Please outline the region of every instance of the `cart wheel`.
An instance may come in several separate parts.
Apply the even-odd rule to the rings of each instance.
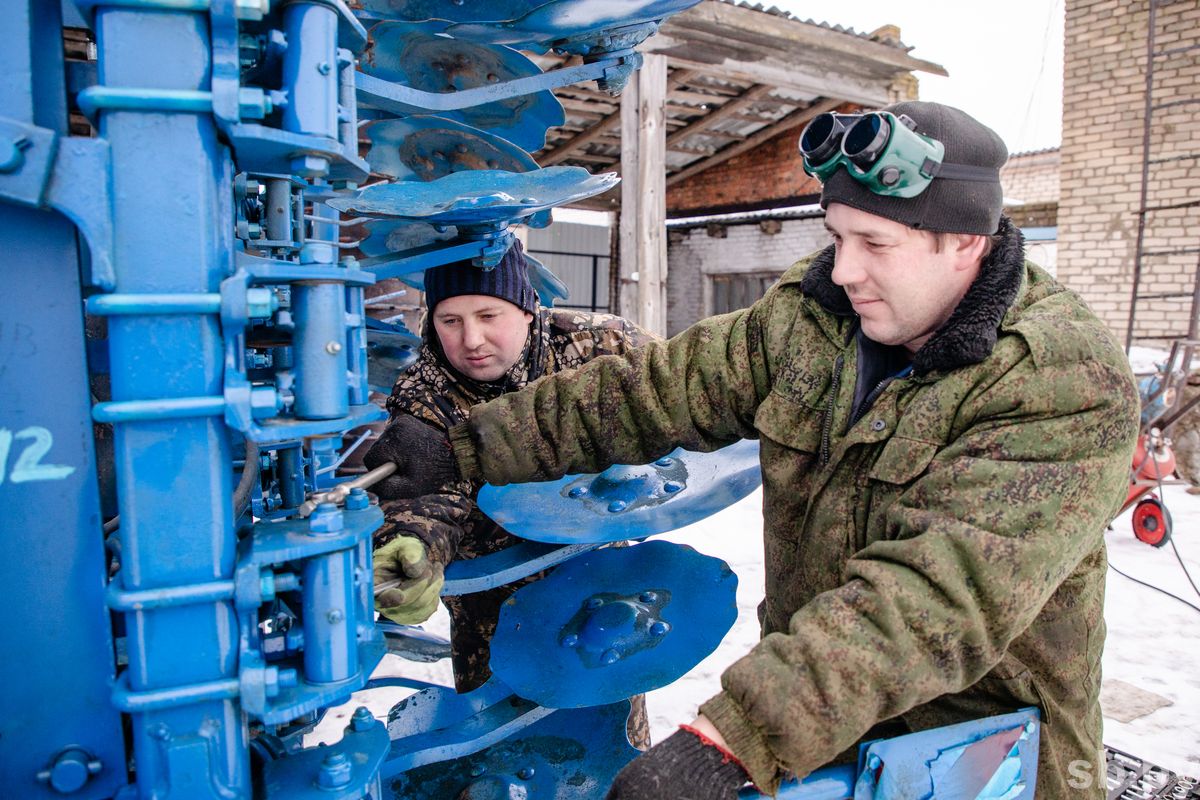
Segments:
[[[1169,512],[1157,497],[1152,496],[1143,499],[1137,503],[1132,516],[1132,528],[1137,539],[1155,547],[1161,547],[1167,543],[1171,537],[1172,523]]]

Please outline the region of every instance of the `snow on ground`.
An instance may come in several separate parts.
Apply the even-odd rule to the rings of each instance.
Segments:
[[[1104,658],[1105,744],[1185,775],[1200,776],[1200,611],[1109,571],[1106,606],[1108,636]],[[647,694],[653,740],[660,741],[680,723],[692,721],[699,705],[719,690],[719,676],[724,669],[759,640],[756,608],[763,594],[761,490],[698,524],[658,537],[692,546],[699,551],[726,560],[738,576],[738,619],[717,650],[675,683]],[[1163,588],[1199,607],[1200,601],[1179,566],[1170,544],[1158,550],[1137,540],[1132,534],[1127,511],[1106,535],[1111,565],[1141,580]],[[1163,496],[1174,521],[1174,541],[1194,579],[1200,584],[1200,496],[1188,494],[1182,486],[1167,486]],[[409,690],[380,689],[357,693],[348,705],[332,711],[308,743],[337,740],[353,708],[366,703],[379,718]],[[388,655],[375,675],[405,675],[448,685],[452,682],[448,662],[416,664]],[[443,610],[423,627],[444,636],[448,634],[448,620]],[[1117,720],[1146,711],[1150,712],[1125,723]]]

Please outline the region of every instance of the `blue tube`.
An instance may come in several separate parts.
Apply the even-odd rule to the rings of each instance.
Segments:
[[[305,483],[301,447],[297,445],[277,450],[277,465],[280,493],[284,508],[293,508],[298,506],[305,500]]]
[[[310,683],[323,684],[340,682],[354,677],[358,671],[357,634],[357,609],[354,588],[353,550],[345,550],[308,559],[304,564],[303,581],[304,663],[306,681]]]
[[[339,93],[339,73],[337,61],[337,14],[332,8],[318,4],[297,2],[285,7],[284,23],[288,44],[283,63],[283,85],[290,88],[289,101],[283,111],[283,125],[286,130],[337,139],[338,135],[337,109]]]
[[[294,284],[292,290],[292,312],[295,323],[293,350],[295,368],[294,407],[296,416],[303,419],[335,419],[348,415],[349,399],[346,384],[347,371],[345,319],[345,295],[343,285],[338,283],[303,282]]]
[[[98,422],[117,423],[148,421],[157,421],[209,416],[218,416],[224,414],[225,400],[220,396],[163,399],[161,400],[117,401],[100,403],[93,408],[93,419]]]
[[[191,314],[214,314],[220,312],[221,296],[215,293],[209,294],[116,294],[96,295],[88,298],[86,305],[88,313],[98,316],[138,315]]]

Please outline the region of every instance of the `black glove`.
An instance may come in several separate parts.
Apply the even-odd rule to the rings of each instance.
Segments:
[[[453,452],[448,438],[445,432],[406,413],[391,421],[381,436],[362,459],[367,469],[374,469],[388,462],[395,462],[398,470],[391,476],[373,486],[372,490],[383,499],[415,498],[435,492],[458,478]]]
[[[606,800],[736,800],[738,791],[748,779],[746,772],[732,756],[688,728],[679,730],[626,765],[617,775],[606,796]]]

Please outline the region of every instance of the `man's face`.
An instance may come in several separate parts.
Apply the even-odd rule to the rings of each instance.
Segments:
[[[934,235],[912,229],[900,223],[838,203],[830,203],[826,213],[825,224],[834,240],[836,252],[832,281],[844,288],[860,318],[863,331],[869,338],[882,344],[901,345],[914,354],[949,317],[977,275],[987,237],[954,234],[946,237],[939,253]]]
[[[514,365],[521,354],[527,337],[532,314],[505,300],[485,295],[461,295],[442,300],[433,311],[434,328],[446,357],[454,368],[467,377],[484,382],[498,380]]]

